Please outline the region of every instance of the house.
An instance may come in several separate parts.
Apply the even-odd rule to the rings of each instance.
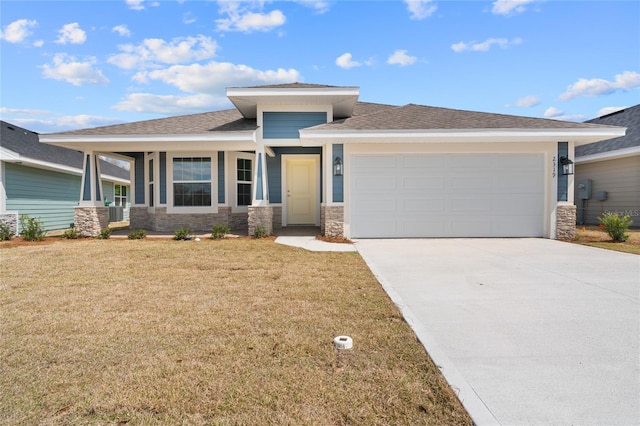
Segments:
[[[8,225],[17,234],[19,226],[19,216],[25,214],[33,218],[41,218],[46,231],[55,231],[69,228],[74,222],[74,209],[78,204],[83,173],[83,153],[78,151],[56,146],[39,143],[38,134],[1,120],[0,143],[0,220]],[[100,161],[101,181],[104,198],[100,199],[107,201],[113,206],[120,206],[124,221],[128,216],[129,171],[105,161]]]
[[[252,236],[257,229],[276,234],[282,226],[317,225],[323,234],[351,238],[388,237],[530,237],[565,238],[575,232],[575,207],[573,203],[573,176],[562,174],[561,160],[572,159],[575,146],[624,135],[624,128],[588,123],[578,123],[441,108],[411,104],[399,106],[359,102],[359,88],[296,83],[276,85],[228,88],[226,94],[234,109],[44,135],[40,135],[41,142],[84,151],[83,188],[75,223],[89,234],[103,227],[104,216],[99,187],[93,165],[101,152],[129,161],[132,165],[130,226],[169,232],[186,225],[195,230],[210,230],[213,224],[228,224],[235,232],[244,228]]]
[[[640,226],[640,104],[587,121],[587,123],[602,125],[611,125],[627,127],[626,135],[619,137],[575,147],[575,197],[577,209],[577,223],[589,225],[599,224],[598,217],[605,212],[612,212],[622,215],[629,215],[634,222],[632,226]]]

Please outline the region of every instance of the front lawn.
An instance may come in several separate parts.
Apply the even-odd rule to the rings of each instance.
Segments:
[[[472,422],[410,329],[357,253],[314,253],[264,240],[241,239],[216,241],[128,240],[62,240],[49,238],[43,243],[0,242],[0,424],[257,424],[380,425],[399,424],[468,425]],[[350,335],[355,347],[339,356],[333,345],[334,336]]]
[[[640,255],[640,229],[636,228],[627,230],[626,234],[629,234],[629,239],[624,242],[614,242],[608,234],[597,226],[578,226],[576,229],[576,235],[573,242],[585,245]]]

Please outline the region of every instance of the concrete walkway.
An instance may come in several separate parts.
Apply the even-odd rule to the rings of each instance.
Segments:
[[[640,418],[640,256],[542,239],[412,239],[408,240],[357,240],[356,248],[402,312],[477,424],[530,425],[639,425]]]

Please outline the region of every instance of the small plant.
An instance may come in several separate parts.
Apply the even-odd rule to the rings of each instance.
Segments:
[[[47,233],[42,222],[40,218],[32,218],[27,215],[21,215],[20,218],[21,231],[20,234],[26,241],[42,241],[45,237]]]
[[[62,237],[68,239],[77,239],[81,237],[82,236],[79,230],[74,226],[72,226],[72,227],[68,229],[63,233]]]
[[[258,224],[255,229],[254,234],[254,238],[260,239],[261,238],[265,238],[269,235],[264,227],[260,224]]]
[[[0,240],[5,241],[11,240],[12,236],[13,238],[13,233],[9,225],[5,223],[0,221]]]
[[[134,240],[135,239],[144,239],[146,236],[146,230],[142,229],[134,229],[130,231],[128,235],[128,239]]]
[[[174,232],[174,239],[177,240],[186,240],[190,238],[191,233],[191,229],[188,227],[180,227],[179,229]]]
[[[625,233],[633,222],[629,215],[621,216],[615,213],[607,212],[601,215],[598,219],[606,232],[615,242],[625,242],[630,236]]]
[[[231,232],[230,228],[226,225],[222,224],[215,224],[212,229],[211,234],[211,238],[214,239],[224,239]]]
[[[109,239],[111,235],[112,231],[112,229],[110,228],[103,228],[105,229],[101,229],[101,230],[97,237],[99,239]]]

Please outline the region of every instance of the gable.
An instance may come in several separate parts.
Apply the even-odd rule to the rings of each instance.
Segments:
[[[327,123],[327,112],[263,112],[263,139],[299,139],[299,129]]]

